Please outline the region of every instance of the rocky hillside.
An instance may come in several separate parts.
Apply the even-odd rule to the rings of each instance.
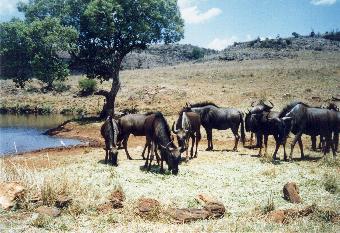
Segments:
[[[150,68],[162,66],[175,65],[180,63],[193,61],[200,62],[215,60],[225,60],[230,61],[234,60],[239,61],[243,60],[266,59],[278,59],[286,57],[290,58],[298,56],[300,52],[307,51],[327,51],[329,52],[340,51],[340,41],[332,40],[319,36],[312,37],[310,36],[296,36],[298,37],[269,39],[262,40],[259,38],[255,40],[247,42],[236,43],[219,52],[214,50],[202,48],[196,46],[176,44],[172,45],[155,45],[151,46],[146,50],[138,52],[133,52],[127,55],[123,63],[123,69],[127,69]]]
[[[143,51],[136,51],[131,53],[126,56],[124,60],[122,65],[123,69],[153,68],[154,67],[174,65],[181,63],[186,62],[197,60],[207,56],[217,55],[218,51],[198,47],[191,45],[173,44],[171,45],[152,45],[147,49]]]
[[[255,40],[247,42],[239,43],[235,43],[217,54],[209,55],[205,56],[203,60],[228,60],[226,61],[236,60],[240,61],[243,60],[266,59],[273,59],[287,57],[294,57],[298,56],[300,51],[324,51],[329,52],[340,51],[340,41],[331,40],[320,37],[300,36],[296,38],[290,38],[282,39],[284,38],[268,39],[262,40],[259,38]]]

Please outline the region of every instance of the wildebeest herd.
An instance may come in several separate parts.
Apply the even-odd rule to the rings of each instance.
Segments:
[[[101,133],[105,140],[105,163],[109,162],[117,166],[118,149],[122,144],[128,159],[132,159],[127,149],[127,144],[130,133],[136,136],[145,136],[146,140],[142,155],[145,160],[145,168],[150,171],[152,162],[155,156],[161,172],[164,172],[163,166],[164,160],[167,164],[170,172],[177,175],[182,153],[186,151],[186,159],[188,159],[189,142],[191,137],[192,143],[190,151],[190,158],[197,157],[198,144],[201,139],[200,127],[205,128],[208,144],[207,151],[213,150],[212,129],[225,130],[230,128],[235,138],[233,150],[237,151],[238,143],[241,139],[244,147],[246,139],[245,131],[251,132],[250,147],[260,148],[258,156],[262,156],[262,149],[264,141],[265,153],[267,153],[267,144],[269,135],[273,135],[276,143],[273,160],[277,159],[276,155],[280,146],[284,148],[284,160],[288,160],[285,146],[289,133],[293,133],[295,136],[291,144],[290,159],[292,159],[294,146],[298,142],[302,159],[305,158],[301,136],[305,134],[311,136],[312,144],[312,150],[316,150],[316,137],[320,135],[320,142],[319,147],[325,155],[332,150],[334,158],[338,149],[340,126],[340,112],[336,105],[332,103],[326,108],[312,107],[302,102],[295,101],[284,107],[280,112],[272,111],[274,104],[269,101],[260,100],[251,104],[251,108],[245,115],[240,111],[234,108],[222,108],[213,103],[207,102],[192,104],[187,104],[181,109],[177,121],[173,122],[171,131],[165,118],[161,112],[151,112],[143,114],[130,114],[122,116],[118,120],[108,117],[101,128]],[[256,145],[252,145],[253,134],[256,134]],[[175,144],[173,134],[177,136],[178,148]],[[147,157],[144,156],[147,148]]]

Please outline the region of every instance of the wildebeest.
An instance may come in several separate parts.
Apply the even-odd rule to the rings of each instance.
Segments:
[[[192,145],[191,147],[190,154],[191,158],[196,157],[197,157],[197,154],[198,144],[201,139],[201,135],[200,131],[201,121],[200,117],[197,113],[188,111],[188,107],[184,107],[180,112],[176,124],[174,121],[172,128],[173,133],[176,134],[179,147],[181,148],[181,153],[185,151],[186,151],[186,159],[188,159],[188,154],[189,140],[191,137],[192,141]],[[195,155],[193,152],[195,142],[196,142],[196,146]]]
[[[252,123],[253,117],[252,119],[252,114],[260,114],[264,112],[270,112],[273,107],[274,107],[273,103],[269,101],[270,105],[269,106],[266,102],[265,104],[265,100],[259,100],[258,102],[254,101],[251,104],[252,109],[248,110],[248,111],[245,116],[245,128],[246,132],[251,132],[250,142],[250,146],[252,146],[253,138],[253,134],[257,135],[256,136],[256,143],[255,147],[259,148],[261,145],[263,135],[260,133],[258,129],[254,128],[255,125],[253,121]]]
[[[119,133],[119,128],[118,130],[117,122],[110,116],[108,116],[106,120],[101,127],[101,134],[105,141],[105,147],[104,149],[106,153],[105,158],[105,164],[107,164],[108,160],[113,165],[118,166],[117,159],[118,152],[117,147],[117,137]]]
[[[265,151],[265,155],[267,152],[267,148],[268,136],[271,135],[274,137],[276,144],[275,150],[273,154],[274,161],[278,150],[281,144],[284,150],[284,158],[286,161],[287,157],[285,147],[286,139],[290,131],[291,123],[292,118],[288,117],[279,118],[279,113],[271,110],[274,106],[274,104],[270,102],[271,106],[267,105],[262,99],[256,106],[252,105],[253,107],[247,114],[247,128],[253,132],[257,135],[258,145],[260,148],[259,155],[262,156],[262,142],[264,138]]]
[[[335,111],[337,116],[335,131],[333,135],[333,142],[335,146],[335,151],[339,150],[338,149],[339,140],[340,124],[340,114],[339,109],[335,103],[329,103],[328,105],[324,106],[322,106],[323,108]],[[311,136],[312,146],[312,150],[315,151],[316,151],[316,141],[317,137],[315,136]],[[326,142],[325,141],[325,139],[320,137],[320,142],[318,148],[321,149],[322,147],[322,143]]]
[[[206,151],[213,150],[212,133],[212,129],[225,130],[231,128],[235,138],[235,142],[233,150],[236,151],[240,137],[244,146],[245,140],[244,123],[243,118],[243,114],[238,110],[234,108],[225,108],[219,107],[213,103],[207,102],[202,103],[192,104],[193,105],[187,104],[188,108],[191,111],[195,112],[200,115],[202,125],[206,131],[207,135],[208,143],[208,147]],[[240,124],[241,126],[241,138],[238,132]]]
[[[325,138],[325,145],[323,149],[324,155],[331,147],[334,157],[336,154],[333,140],[332,139],[332,133],[335,132],[336,126],[336,112],[327,109],[317,108],[311,107],[304,103],[300,102],[293,102],[285,107],[280,113],[278,117],[284,117],[284,116],[293,118],[291,131],[295,136],[291,146],[290,158],[292,158],[293,150],[296,143],[298,141],[301,153],[301,158],[304,158],[303,147],[301,138],[302,134],[306,134],[312,136],[316,136],[320,135],[321,138]]]
[[[118,142],[122,142],[124,149],[128,159],[130,160],[132,159],[128,152],[127,147],[128,137],[129,139],[130,134],[132,134],[135,136],[145,136],[145,129],[144,127],[145,119],[152,114],[154,113],[150,112],[149,113],[141,114],[130,114],[123,116],[118,120],[118,124],[120,131],[119,137],[118,138]],[[142,155],[143,159],[145,159],[144,154],[147,147],[147,144],[145,144],[144,149]]]
[[[172,174],[178,175],[178,166],[180,162],[181,158],[181,154],[179,150],[174,143],[172,137],[171,139],[171,134],[170,129],[164,116],[160,112],[156,112],[155,114],[150,116],[146,118],[145,123],[145,128],[147,143],[151,145],[151,156],[148,155],[146,159],[145,166],[149,171],[151,168],[151,163],[153,159],[153,154],[156,148],[160,149],[161,169],[161,173],[165,172],[164,171],[163,166],[163,160],[168,164],[168,169],[172,171]]]

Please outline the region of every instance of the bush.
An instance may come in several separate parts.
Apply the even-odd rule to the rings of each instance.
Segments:
[[[69,85],[67,85],[61,82],[57,82],[53,84],[53,90],[57,92],[58,93],[60,93],[70,90],[71,86]]]
[[[324,184],[325,190],[333,194],[337,193],[339,190],[339,188],[336,177],[332,175],[326,175],[324,178]]]
[[[192,52],[190,53],[189,58],[194,59],[196,60],[201,58],[204,57],[204,51],[202,49],[198,48],[194,47],[196,48],[193,48]]]
[[[93,94],[96,89],[97,82],[96,81],[92,79],[86,79],[88,78],[81,80],[80,80],[78,84],[79,84],[80,91],[81,95],[85,96]]]
[[[298,33],[294,32],[293,31],[292,36],[295,38],[301,37],[300,36]]]

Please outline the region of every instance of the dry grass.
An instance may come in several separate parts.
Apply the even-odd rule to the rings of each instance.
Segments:
[[[222,106],[231,106],[246,110],[254,99],[265,98],[271,99],[276,105],[276,109],[278,109],[293,99],[299,99],[315,105],[320,105],[339,92],[340,65],[338,52],[300,52],[299,57],[290,59],[241,61],[223,62],[213,62],[190,64],[182,64],[178,66],[139,70],[127,70],[121,72],[122,87],[117,98],[117,110],[136,108],[141,111],[160,110],[169,115],[175,114],[186,102],[213,101]],[[20,90],[13,90],[13,83],[1,80],[0,101],[2,105],[11,106],[22,105],[43,106],[47,105],[59,113],[64,109],[72,109],[76,112],[82,110],[93,115],[102,109],[104,98],[97,96],[81,97],[72,97],[78,92],[77,82],[82,76],[70,76],[68,83],[71,87],[70,91],[59,94],[50,93],[46,94],[38,93],[30,93]],[[110,89],[110,83],[105,81],[99,88]],[[18,99],[23,99],[23,102],[18,103]]]

